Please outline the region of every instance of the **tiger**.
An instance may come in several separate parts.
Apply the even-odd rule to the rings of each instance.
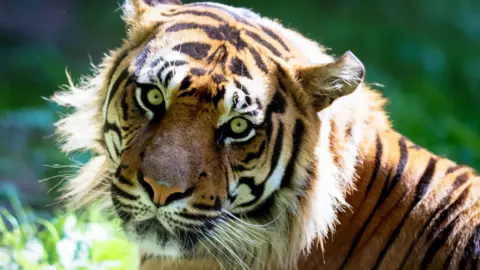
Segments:
[[[325,47],[275,20],[263,17],[249,9],[208,2],[184,4],[177,0],[126,0],[122,6],[127,35],[119,49],[110,51],[90,75],[76,83],[68,76],[69,84],[51,97],[53,101],[71,110],[55,124],[64,153],[87,151],[93,156],[64,187],[63,198],[68,206],[80,208],[96,204],[121,221],[121,228],[129,240],[138,246],[139,269],[300,269],[480,269],[480,178],[474,169],[433,154],[394,130],[384,108],[387,99],[365,81],[365,66],[350,50],[339,56],[328,54]]]

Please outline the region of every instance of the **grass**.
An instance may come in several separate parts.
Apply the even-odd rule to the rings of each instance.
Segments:
[[[29,270],[58,269],[136,269],[138,264],[136,247],[126,240],[120,229],[118,220],[107,220],[99,210],[93,208],[81,213],[65,212],[56,212],[52,218],[46,219],[37,216],[34,212],[23,206],[15,197],[11,195],[10,202],[13,208],[12,213],[4,209],[0,209],[0,269],[22,269]]]

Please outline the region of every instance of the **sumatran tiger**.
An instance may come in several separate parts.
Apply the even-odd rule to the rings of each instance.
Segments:
[[[94,155],[66,186],[65,198],[77,208],[92,203],[107,202],[118,216],[127,237],[138,245],[140,268],[147,269],[345,269],[478,269],[480,265],[480,178],[473,169],[433,154],[410,141],[392,128],[384,110],[384,98],[364,82],[365,66],[349,51],[336,58],[326,53],[324,47],[279,24],[245,9],[212,3],[181,4],[179,0],[128,0],[123,7],[128,33],[122,47],[109,53],[93,76],[54,95],[53,100],[74,110],[56,124],[66,152],[88,150]]]

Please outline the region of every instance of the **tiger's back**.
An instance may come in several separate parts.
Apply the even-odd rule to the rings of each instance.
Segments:
[[[309,256],[307,262],[299,269],[315,269],[314,264],[322,265],[324,260],[326,269],[473,269],[479,268],[480,218],[480,178],[474,170],[466,166],[458,165],[449,160],[435,155],[413,143],[393,130],[387,130],[377,134],[372,147],[366,151],[365,161],[357,165],[356,191],[346,196],[351,208],[339,214],[339,224],[332,237],[325,245],[325,254],[314,263]]]
[[[153,1],[131,0],[124,7],[129,34],[125,44],[105,60],[99,73],[79,89],[55,96],[58,103],[77,108],[75,113],[59,122],[58,128],[66,140],[64,150],[91,149],[98,154],[69,185],[67,196],[80,205],[100,200],[107,191],[128,235],[139,244],[144,269],[163,267],[171,260],[176,267],[197,258],[210,267],[265,269],[359,269],[478,268],[480,263],[480,179],[473,169],[434,155],[413,143],[393,130],[383,109],[384,99],[363,82],[364,66],[349,52],[336,59],[326,54],[324,48],[293,31],[249,11],[211,3],[180,5],[178,1]],[[79,124],[89,136],[79,136]],[[98,176],[108,174],[110,181]],[[90,99],[74,100],[90,95]]]

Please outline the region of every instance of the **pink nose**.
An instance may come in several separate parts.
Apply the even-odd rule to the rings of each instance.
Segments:
[[[150,185],[153,191],[153,202],[158,205],[164,205],[166,201],[167,198],[171,195],[175,193],[184,193],[186,190],[186,188],[177,187],[175,186],[171,187],[160,184],[151,178],[147,177],[144,177],[144,181]]]

